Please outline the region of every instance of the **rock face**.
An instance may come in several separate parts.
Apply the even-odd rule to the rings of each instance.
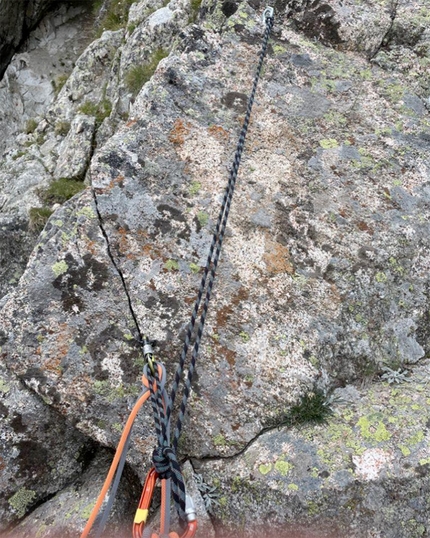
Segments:
[[[72,480],[77,478],[91,459],[95,444],[87,437],[75,429],[60,415],[42,401],[34,392],[35,386],[26,386],[24,381],[18,379],[2,365],[0,371],[0,408],[2,429],[1,446],[1,467],[0,482],[2,494],[0,498],[0,531],[4,531],[12,523],[23,517],[29,510],[66,486]],[[34,382],[39,383],[40,378]]]
[[[54,2],[51,0],[36,0],[35,2],[28,0],[1,0],[0,7],[0,80],[3,75],[6,68],[9,62],[24,36],[39,22],[47,8]]]
[[[44,17],[40,24],[13,58],[0,84],[0,153],[4,153],[4,158],[0,162],[0,297],[6,294],[18,281],[23,272],[40,230],[30,217],[31,209],[42,206],[36,191],[46,187],[54,175],[54,170],[58,169],[64,178],[68,172],[61,163],[57,164],[59,152],[63,154],[63,160],[71,158],[66,149],[58,149],[71,124],[63,118],[54,118],[51,126],[44,117],[72,70],[76,60],[93,36],[93,18],[83,4],[75,4],[70,7],[60,6]],[[72,167],[73,177],[85,173],[91,147],[88,143],[88,138],[81,135],[73,143],[80,148],[74,158],[80,161]]]
[[[315,536],[414,538],[430,536],[428,388],[430,334],[428,329],[430,166],[429,103],[429,10],[414,2],[327,2],[277,2],[275,26],[253,113],[198,364],[180,451],[200,476],[196,483],[220,537],[240,530],[250,537],[265,529],[293,534],[305,529]],[[16,150],[7,151],[4,171],[21,183],[30,164],[42,168],[20,203],[28,208],[42,204],[40,189],[47,188],[53,177],[86,178],[89,187],[56,210],[47,223],[16,287],[3,298],[0,320],[3,333],[1,355],[5,368],[83,437],[103,446],[115,447],[123,422],[139,389],[142,359],[137,341],[138,329],[157,341],[157,353],[172,378],[198,287],[252,82],[263,30],[259,2],[202,2],[199,11],[187,2],[173,0],[165,6],[143,0],[132,5],[126,28],[106,31],[86,49],[35,133],[25,136],[36,142],[29,155],[15,157]],[[150,408],[143,410],[128,459],[131,473],[143,481],[155,441]],[[4,180],[7,207],[19,206],[11,180]],[[328,412],[324,426],[298,423]],[[57,501],[71,492],[56,483]],[[15,464],[9,454],[0,475]],[[323,398],[317,411],[305,407]],[[9,496],[24,486],[12,483]],[[8,522],[18,515],[10,509]],[[78,517],[74,529],[83,528]]]

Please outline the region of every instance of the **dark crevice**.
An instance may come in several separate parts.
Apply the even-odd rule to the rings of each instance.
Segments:
[[[137,332],[140,340],[143,341],[143,334],[141,331],[138,321],[137,316],[134,310],[131,298],[126,282],[124,275],[121,270],[113,255],[109,239],[106,231],[104,225],[103,218],[100,211],[98,203],[97,196],[93,188],[90,189],[92,193],[94,201],[100,229],[105,240],[108,255],[114,267],[120,278],[124,292],[126,296],[130,312]]]
[[[286,427],[287,426],[272,425],[274,426],[268,426],[263,428],[252,438],[237,452],[231,455],[220,455],[196,457],[188,456],[191,463],[191,465],[193,460],[199,462],[211,461],[222,460],[233,460],[241,456],[256,440],[267,432]]]
[[[393,1],[390,7],[390,17],[391,21],[390,25],[388,29],[385,33],[379,45],[375,50],[371,56],[369,57],[369,61],[373,60],[382,49],[388,46],[390,37],[393,31],[395,21],[397,17],[397,11],[399,3],[399,0],[393,0]]]

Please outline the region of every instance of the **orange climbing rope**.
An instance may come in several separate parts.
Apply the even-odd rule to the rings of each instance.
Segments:
[[[118,466],[118,464],[124,449],[126,441],[133,425],[135,419],[140,409],[150,396],[150,392],[148,389],[137,401],[127,421],[122,434],[113,460],[103,486],[86,525],[81,535],[81,538],[87,538],[88,535],[91,529],[102,506],[103,502],[110,487]]]

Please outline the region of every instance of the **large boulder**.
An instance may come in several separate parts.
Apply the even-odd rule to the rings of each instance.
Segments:
[[[294,2],[279,9],[253,113],[202,345],[180,448],[208,482],[220,490],[215,516],[227,533],[238,519],[247,533],[271,520],[284,526],[296,518],[301,525],[327,523],[324,510],[338,518],[340,535],[371,536],[425,536],[429,508],[416,492],[426,490],[428,390],[422,381],[430,348],[428,325],[429,177],[428,111],[425,93],[415,80],[415,72],[394,71],[380,60],[385,35],[396,35],[392,15],[376,39],[376,20],[386,21],[384,2],[370,14],[368,3],[343,3],[353,15],[351,26],[336,2],[329,2],[343,43],[327,42],[321,29],[309,34],[303,22],[310,9],[322,27],[328,10],[319,13],[315,2]],[[16,289],[4,299],[0,319],[5,334],[1,357],[9,369],[83,434],[106,446],[115,447],[130,405],[139,390],[142,359],[137,339],[139,331],[158,341],[157,352],[172,378],[202,273],[252,81],[263,30],[254,2],[202,2],[201,21],[195,13],[184,29],[185,9],[179,1],[148,14],[144,0],[134,11],[136,28],[104,34],[82,57],[51,112],[72,120],[84,95],[103,100],[103,90],[84,84],[92,61],[108,95],[115,96],[114,111],[124,95],[122,79],[134,59],[151,64],[137,47],[156,45],[175,35],[175,44],[131,102],[128,120],[105,123],[87,174],[92,186],[59,209],[50,219]],[[150,410],[146,409],[136,426],[136,439],[127,461],[142,480],[155,442]],[[338,410],[328,426],[293,429],[289,414],[298,401],[307,402],[314,395],[322,398],[322,408]],[[389,509],[370,526],[366,519],[372,503]],[[389,383],[408,383],[411,401],[403,401]],[[331,391],[347,386],[338,394],[349,402],[348,409],[334,402]],[[416,500],[411,504],[398,490],[405,481]],[[291,428],[269,432],[265,429],[286,421]],[[113,72],[97,71],[104,62]],[[65,105],[75,91],[77,102]]]

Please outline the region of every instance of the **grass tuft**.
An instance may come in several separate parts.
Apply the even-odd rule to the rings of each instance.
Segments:
[[[331,401],[321,389],[315,389],[315,390],[305,394],[298,404],[294,405],[277,423],[278,426],[294,426],[311,423],[316,424],[322,424],[327,422],[328,417],[332,415],[333,411],[331,405]]]
[[[30,119],[26,121],[25,132],[26,134],[30,134],[34,132],[38,125],[37,121],[33,118]]]
[[[125,83],[127,88],[133,95],[137,95],[137,94],[146,82],[150,80],[156,69],[160,61],[164,58],[168,56],[169,52],[161,48],[159,48],[152,53],[148,63],[135,66],[128,71],[125,77]]]
[[[195,23],[198,17],[199,11],[201,6],[202,0],[190,0],[191,14],[190,12],[189,22],[190,24]]]
[[[54,131],[56,135],[66,136],[67,135],[69,131],[71,126],[70,122],[64,121],[60,121],[55,124],[55,128]]]
[[[87,101],[82,104],[79,109],[79,112],[90,116],[94,116],[96,120],[96,128],[99,127],[105,118],[109,117],[112,111],[112,104],[108,99],[104,97],[99,103],[95,103],[91,101]]]
[[[97,36],[98,38],[105,30],[116,31],[126,26],[128,21],[128,15],[130,7],[137,0],[111,0],[108,5],[106,10],[104,13],[99,25]],[[100,10],[102,4],[96,3],[95,8],[96,12]]]
[[[29,210],[29,225],[31,230],[39,232],[43,229],[52,212],[49,208],[45,207],[37,208],[36,207]]]
[[[62,204],[72,197],[86,188],[85,184],[83,182],[66,178],[61,178],[53,182],[52,182],[46,190],[39,190],[38,195],[44,204],[51,205],[57,203]]]

